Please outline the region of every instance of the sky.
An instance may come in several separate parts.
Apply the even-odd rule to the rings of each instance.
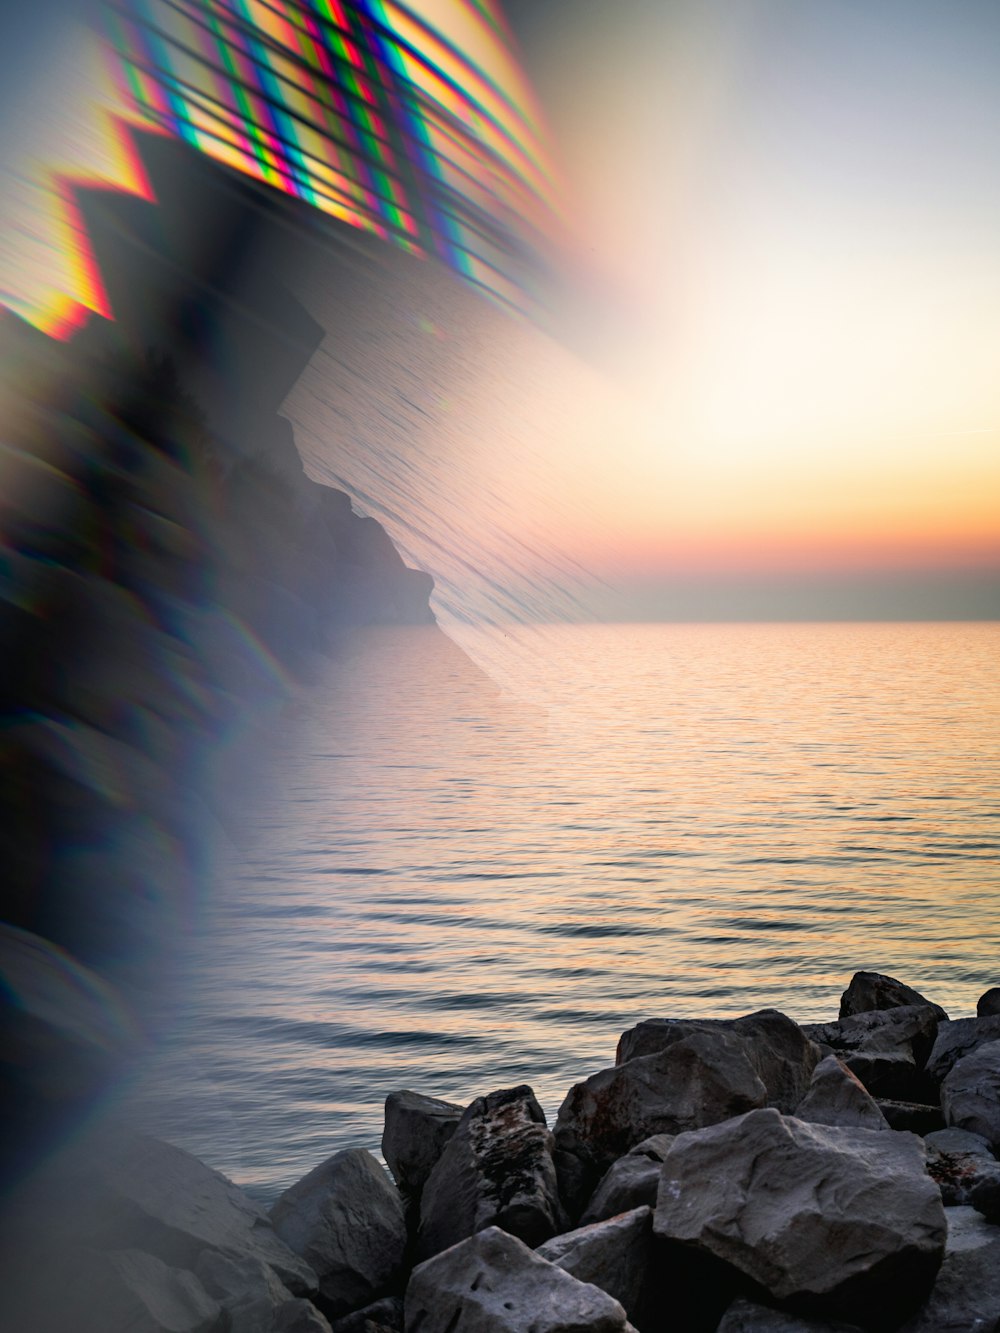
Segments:
[[[1000,8],[973,0],[509,0],[505,11],[543,110],[571,229],[563,254],[569,275],[554,313],[556,340],[583,357],[544,347],[530,329],[503,374],[516,384],[519,360],[532,369],[532,423],[515,388],[510,403],[522,434],[516,452],[501,443],[504,477],[481,462],[490,449],[490,421],[467,462],[469,492],[506,485],[513,537],[547,547],[591,575],[583,613],[604,619],[964,618],[1000,615],[1000,85]],[[33,20],[4,5],[8,77],[1,106],[6,134],[2,261],[16,233],[22,251],[39,188],[29,173],[11,169],[13,142],[62,164],[81,158],[80,138],[53,86],[98,89],[101,75],[68,36],[59,0],[45,0]],[[95,135],[86,150],[105,172],[128,177],[105,136]],[[467,367],[494,419],[501,412],[488,369]],[[26,270],[0,261],[0,285],[9,290]],[[502,543],[480,555],[503,578]]]
[[[1000,9],[990,4],[917,0],[674,0],[670,3],[508,2],[509,12],[574,193],[574,210],[591,260],[626,311],[600,350],[624,390],[616,422],[597,420],[575,459],[574,485],[600,491],[607,519],[588,545],[591,565],[613,581],[634,615],[690,614],[699,592],[728,614],[805,614],[826,615],[860,614],[997,614],[1000,537]],[[583,533],[565,539],[588,548]]]

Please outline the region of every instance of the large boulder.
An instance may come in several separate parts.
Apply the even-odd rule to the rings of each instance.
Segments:
[[[861,971],[855,974],[841,997],[839,1017],[844,1018],[860,1013],[879,1010],[886,1010],[911,1005],[927,1005],[932,1003],[913,988],[889,976],[875,972]],[[941,1007],[933,1004],[940,1020],[947,1020],[947,1015]]]
[[[1000,1039],[1000,1014],[982,1017],[958,1019],[939,1026],[934,1044],[927,1062],[928,1074],[939,1083],[943,1081],[957,1062],[981,1046]]]
[[[580,1228],[552,1239],[537,1248],[536,1255],[555,1264],[579,1280],[599,1287],[619,1301],[630,1320],[637,1317],[647,1281],[652,1245],[652,1208],[640,1207],[628,1212]]]
[[[578,1217],[594,1188],[611,1164],[641,1141],[658,1133],[674,1134],[722,1121],[767,1103],[767,1090],[749,1059],[744,1041],[733,1031],[720,1027],[709,1032],[695,1031],[659,1051],[604,1070],[571,1088],[559,1110],[555,1130],[556,1160],[563,1199],[572,1216]]]
[[[630,1329],[622,1306],[600,1288],[579,1281],[561,1268],[537,1256],[525,1244],[499,1228],[491,1226],[419,1265],[412,1274],[405,1296],[405,1333],[506,1333],[605,1333],[624,1333]]]
[[[678,1136],[664,1163],[654,1225],[656,1235],[714,1254],[795,1311],[881,1328],[908,1315],[930,1287],[944,1251],[946,1225],[940,1194],[924,1169],[924,1148],[916,1136],[809,1124],[767,1107],[700,1131]]]
[[[204,1251],[196,1263],[195,1274],[208,1294],[222,1306],[229,1318],[228,1333],[331,1333],[328,1322],[309,1300],[293,1297],[270,1269],[256,1258],[233,1259],[216,1251]]]
[[[315,1269],[319,1280],[320,1302],[325,1312],[333,1317],[353,1311],[389,1292],[401,1277],[407,1239],[402,1200],[395,1187],[370,1153],[360,1148],[338,1152],[284,1192],[271,1209],[271,1218],[277,1234]]]
[[[565,1219],[560,1202],[553,1155],[553,1141],[542,1111],[530,1087],[523,1085],[478,1098],[467,1108],[423,1188],[417,1246],[418,1258],[427,1258],[485,1228],[495,1225],[534,1246],[563,1229]]]
[[[741,1297],[730,1306],[718,1326],[717,1333],[859,1333],[857,1326],[845,1324],[839,1321],[831,1322],[824,1319],[815,1319],[773,1309]]]
[[[867,1011],[846,1016],[829,1023],[809,1023],[801,1025],[803,1032],[814,1041],[832,1048],[839,1053],[850,1053],[858,1051],[907,1052],[922,1069],[925,1065],[936,1039],[941,1020],[936,1006],[922,1004]]]
[[[623,1034],[618,1044],[616,1064],[656,1053],[695,1033],[727,1032],[737,1037],[742,1043],[749,1062],[767,1090],[767,1103],[790,1113],[806,1091],[818,1057],[814,1045],[795,1022],[777,1010],[766,1009],[733,1020],[691,1019],[657,1019],[645,1020]]]
[[[815,1067],[808,1091],[795,1110],[796,1117],[812,1123],[871,1129],[888,1129],[889,1125],[878,1105],[855,1074],[833,1054],[822,1059]]]
[[[941,1093],[941,1104],[948,1125],[977,1133],[987,1141],[994,1152],[1000,1151],[1000,1039],[980,1046],[956,1062],[942,1084]]]
[[[115,1333],[126,1330],[142,1333],[228,1333],[230,1320],[218,1302],[212,1299],[192,1273],[166,1264],[154,1256],[132,1249],[100,1251],[81,1248],[58,1254],[29,1281],[5,1289],[0,1324],[5,1333]]]
[[[645,1140],[612,1164],[597,1186],[580,1220],[581,1225],[597,1222],[643,1206],[655,1207],[661,1166],[675,1135],[661,1134]]]
[[[265,1212],[230,1181],[181,1149],[151,1137],[122,1135],[92,1142],[86,1163],[74,1162],[64,1186],[72,1201],[78,1228],[93,1244],[105,1248],[139,1248],[169,1265],[194,1270],[203,1251],[215,1251],[238,1260],[255,1259],[266,1265],[293,1294],[308,1295],[317,1290],[317,1277],[306,1261],[277,1235]]]
[[[873,1095],[912,1101],[936,1100],[936,1086],[924,1072],[927,1059],[931,1052],[941,1020],[938,1007],[924,1004],[860,1012],[826,1024],[803,1024],[803,1031],[814,1041],[838,1054]]]
[[[898,1333],[995,1333],[1000,1324],[1000,1230],[986,1222],[970,1207],[953,1207],[946,1210],[948,1231],[945,1255],[930,1296],[914,1317],[903,1325]]]
[[[405,1090],[389,1094],[386,1100],[382,1152],[400,1190],[408,1201],[418,1202],[427,1179],[453,1134],[463,1114],[461,1106]]]
[[[1000,1015],[1000,987],[993,987],[986,991],[979,999],[977,1003],[977,1016],[986,1017]]]

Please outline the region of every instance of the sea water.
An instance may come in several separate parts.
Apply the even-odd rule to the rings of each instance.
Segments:
[[[361,630],[291,712],[259,792],[236,823],[192,951],[180,1014],[135,1093],[148,1125],[268,1199],[335,1150],[353,1145],[378,1150],[385,1094],[406,1087],[462,1103],[495,1088],[530,1082],[551,1119],[570,1084],[613,1062],[618,1033],[647,1016],[735,1015],[774,1005],[800,1020],[835,1017],[839,995],[854,969],[881,969],[910,982],[957,1015],[973,1012],[977,995],[1000,979],[1000,624],[566,625],[523,633],[503,691],[435,628]],[[504,631],[485,632],[472,646],[481,661],[504,661]]]

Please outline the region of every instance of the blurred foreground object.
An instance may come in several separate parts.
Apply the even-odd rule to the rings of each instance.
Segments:
[[[17,1170],[95,1098],[156,1030],[186,938],[198,925],[215,839],[250,796],[274,723],[317,657],[337,650],[342,632],[361,623],[431,623],[429,575],[407,568],[378,523],[354,513],[347,495],[308,480],[279,405],[323,333],[281,286],[267,260],[267,221],[221,170],[183,145],[156,135],[136,141],[163,207],[112,192],[80,190],[78,201],[117,319],[95,319],[68,343],[48,338],[11,313],[0,318],[0,786],[0,844],[5,870],[5,932],[0,938],[0,1001],[7,1042],[2,1048],[4,1168]]]

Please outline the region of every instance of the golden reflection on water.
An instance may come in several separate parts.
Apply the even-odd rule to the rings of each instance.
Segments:
[[[435,629],[365,630],[297,716],[264,801],[247,812],[243,856],[222,885],[191,979],[192,1013],[176,1040],[183,1069],[160,1101],[168,1132],[238,1179],[271,1193],[338,1146],[378,1144],[383,1096],[402,1085],[462,1101],[495,1087],[530,1081],[551,1115],[571,1082],[612,1062],[619,1031],[648,1015],[734,1015],[772,1004],[800,1019],[832,1016],[850,973],[864,966],[897,974],[958,1014],[973,1012],[978,993],[999,981],[1000,909],[997,856],[1000,807],[1000,627],[994,624],[577,626],[522,632],[519,699],[504,694]],[[481,661],[512,649],[494,633],[474,644]]]

